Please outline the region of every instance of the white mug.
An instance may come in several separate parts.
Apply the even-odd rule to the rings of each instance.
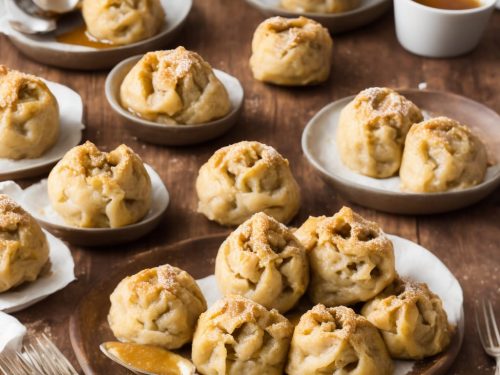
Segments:
[[[471,51],[477,46],[492,14],[497,0],[480,0],[481,5],[476,8],[461,10],[450,10],[434,8],[420,4],[413,0],[394,0],[395,21],[397,38],[402,46],[409,51],[415,54],[430,57],[451,57],[461,55]]]

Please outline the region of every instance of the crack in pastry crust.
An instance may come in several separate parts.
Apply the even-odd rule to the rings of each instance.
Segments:
[[[288,375],[347,374],[360,375],[364,374],[377,375],[384,375],[392,373],[393,365],[379,332],[368,320],[357,314],[351,309],[343,306],[328,308],[319,303],[302,316],[293,334],[286,371]]]
[[[173,50],[149,52],[132,68],[125,78],[120,88],[120,97],[122,106],[131,112],[148,120],[166,124],[202,124],[223,117],[229,113],[231,106],[228,94],[224,86],[215,75],[210,65],[196,53],[187,50],[183,47],[179,47]]]
[[[256,213],[261,211],[281,222],[288,223],[298,211],[300,204],[300,193],[298,185],[292,175],[287,161],[273,148],[258,142],[244,141],[219,149],[200,169],[196,183],[196,189],[199,199],[198,210],[211,220],[214,220],[223,225],[239,225]]]
[[[39,157],[52,147],[58,139],[60,126],[59,109],[57,101],[46,85],[40,78],[13,70],[9,70],[6,66],[0,64],[0,158],[18,159]]]
[[[76,147],[69,151],[50,173],[48,180],[48,192],[51,203],[56,212],[63,217],[67,223],[80,227],[119,227],[135,223],[144,217],[151,207],[152,193],[152,187],[150,178],[139,156],[132,151],[128,146],[122,145],[109,153],[102,152],[93,144],[88,141],[84,144]]]
[[[347,305],[371,299],[391,283],[396,275],[394,253],[392,243],[376,223],[368,221],[348,208],[344,207],[332,217],[310,217],[294,234],[304,246],[308,255],[311,271],[311,278],[308,293],[313,303],[321,303],[328,306]]]
[[[215,375],[219,374],[236,375],[244,374],[249,375],[282,375],[293,329],[292,324],[275,310],[270,311],[255,302],[239,296],[229,296],[217,302],[208,310],[200,316],[193,341],[192,352],[192,359],[198,371],[204,375]]]
[[[89,33],[101,42],[119,45],[124,45],[134,43],[151,37],[157,34],[161,29],[165,21],[165,13],[160,0],[83,0],[82,7],[82,14]]]
[[[328,31],[318,23],[304,17],[289,19],[281,17],[272,17],[260,24],[254,34],[252,44],[252,53],[250,64],[254,76],[257,80],[282,85],[303,85],[316,84],[327,80],[330,73],[333,43]]]
[[[0,194],[0,293],[23,283],[36,280],[49,262],[49,247],[45,235],[36,220],[16,203],[6,195]]]
[[[391,89],[374,87],[362,91],[341,111],[336,138],[339,152],[343,163],[351,169],[367,176],[378,178],[384,178],[392,176],[399,170],[406,136],[412,125],[423,120],[423,116],[420,110],[410,101]]]
[[[398,279],[372,300],[366,303],[362,309],[362,314],[380,330],[390,353],[394,358],[411,359],[419,359],[437,354],[445,350],[451,341],[452,329],[448,322],[446,313],[438,296],[431,292],[426,284],[414,282],[406,279]]]
[[[444,117],[439,117],[413,125],[408,134],[400,172],[402,189],[415,192],[440,192],[455,189],[462,189],[474,186],[482,182],[486,172],[488,162],[486,148],[479,138],[474,135],[468,127],[454,120]]]
[[[359,7],[361,0],[281,0],[281,5],[283,8],[297,12],[327,13],[337,13],[349,11]]]
[[[144,270],[121,281],[111,295],[111,307],[108,317],[108,321],[115,336],[120,340],[142,344],[159,346],[169,349],[177,349],[192,339],[198,317],[207,307],[205,299],[195,280],[187,272],[167,264],[162,266]]]
[[[224,295],[241,295],[263,305],[268,308],[274,308],[283,313],[292,308],[306,291],[309,278],[309,271],[307,257],[303,248],[299,242],[287,227],[263,213],[257,213],[231,233],[221,246],[216,258],[215,274],[219,287]]]

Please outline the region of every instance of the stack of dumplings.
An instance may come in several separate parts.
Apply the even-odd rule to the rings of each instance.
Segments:
[[[295,233],[264,212],[256,213],[229,235],[219,248],[215,266],[215,278],[224,297],[208,308],[195,280],[183,270],[167,265],[145,270],[121,281],[111,296],[111,308],[108,319],[115,336],[122,341],[162,346],[167,349],[175,349],[192,341],[192,361],[201,375],[277,374],[304,375],[338,374],[383,375],[394,373],[392,358],[417,360],[440,353],[448,347],[453,333],[441,301],[426,285],[399,278],[396,273],[393,244],[376,223],[368,221],[345,206],[332,217],[310,217]],[[286,312],[293,321],[299,312],[300,318],[294,325],[284,316]],[[314,306],[301,296],[307,292]]]
[[[59,110],[57,101],[47,86],[40,78],[13,70],[8,69],[5,65],[0,65],[0,158],[16,159],[37,158],[41,156],[54,146],[58,138],[60,125]]]
[[[423,115],[419,108],[410,101],[391,89],[374,87],[362,91],[341,111],[337,133],[337,145],[342,162],[352,170],[367,176],[377,178],[387,178],[399,173],[402,190],[419,193],[443,192],[455,189],[465,189],[481,183],[484,179],[488,165],[486,148],[479,138],[465,125],[446,117],[438,117],[423,121]]]

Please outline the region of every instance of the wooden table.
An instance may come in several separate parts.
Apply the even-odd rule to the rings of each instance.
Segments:
[[[346,201],[321,180],[302,154],[300,144],[301,132],[308,120],[327,103],[371,86],[414,88],[424,81],[430,89],[449,91],[467,96],[500,112],[500,12],[496,11],[478,48],[468,56],[452,59],[434,60],[417,57],[403,50],[396,40],[392,13],[365,28],[335,37],[333,74],[328,83],[319,87],[289,89],[269,86],[254,80],[249,69],[250,43],[254,29],[264,18],[242,0],[195,0],[194,7],[178,43],[198,52],[214,66],[239,78],[244,86],[246,97],[243,116],[235,128],[222,138],[194,147],[168,148],[145,144],[135,139],[124,129],[122,121],[114,114],[104,98],[105,71],[92,73],[66,71],[40,65],[25,58],[4,37],[0,37],[0,63],[68,85],[80,93],[85,103],[85,138],[108,150],[122,143],[129,145],[159,172],[171,193],[171,204],[159,228],[145,238],[124,246],[101,249],[85,249],[72,246],[78,280],[54,295],[15,316],[29,328],[29,332],[44,331],[50,335],[77,366],[69,340],[67,323],[75,304],[98,279],[107,275],[116,263],[133,254],[184,239],[226,231],[196,212],[197,201],[194,184],[198,169],[217,148],[242,140],[257,140],[276,147],[289,161],[302,190],[303,198],[301,211],[292,224],[298,225],[310,215],[333,214],[344,205],[350,205],[362,215],[379,223],[386,232],[393,233],[419,243],[436,254],[451,270],[461,282],[465,295],[466,330],[463,348],[450,374],[493,374],[494,362],[484,354],[474,327],[473,314],[475,303],[481,298],[493,298],[500,310],[500,190],[473,207],[441,215],[412,217],[387,214],[359,207]]]

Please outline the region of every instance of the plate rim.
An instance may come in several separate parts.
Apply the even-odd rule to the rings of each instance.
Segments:
[[[301,148],[309,163],[320,173],[344,185],[360,190],[381,195],[394,197],[416,199],[432,197],[434,198],[456,196],[462,196],[466,194],[473,194],[488,188],[492,186],[500,184],[500,168],[491,179],[475,186],[460,190],[455,190],[444,192],[419,193],[399,191],[400,192],[386,190],[376,187],[372,187],[356,182],[345,179],[323,167],[319,161],[313,156],[309,146],[308,137],[320,117],[329,111],[332,107],[345,101],[346,103],[353,99],[356,95],[351,95],[336,100],[326,105],[317,112],[308,122],[302,131],[301,140]],[[474,105],[479,106],[484,110],[497,117],[500,123],[500,116],[497,112],[485,105],[476,101],[461,95],[444,91],[434,90],[423,90],[407,88],[396,88],[393,90],[401,94],[408,93],[413,94],[415,93],[453,96],[458,99],[467,101]],[[500,161],[496,161],[498,165]]]

